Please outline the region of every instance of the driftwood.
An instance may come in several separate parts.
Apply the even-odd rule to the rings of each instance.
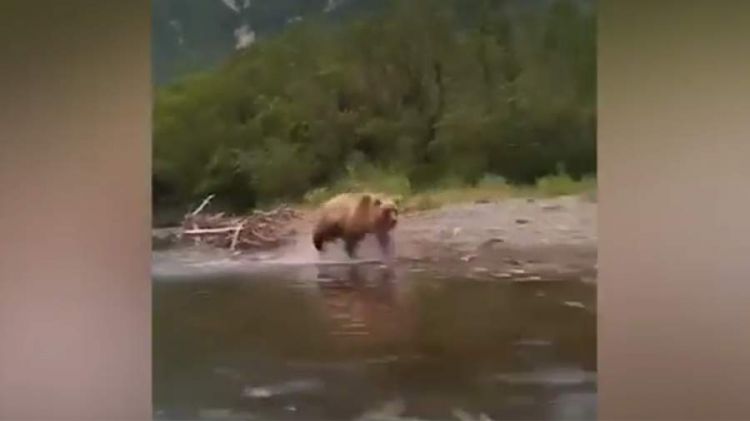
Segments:
[[[245,216],[228,216],[222,212],[213,214],[204,212],[207,206],[215,195],[210,195],[193,211],[184,216],[180,238],[190,238],[196,244],[203,243],[232,250],[260,249],[278,246],[293,233],[289,226],[291,221],[299,217],[298,212],[286,205],[267,211],[256,210]]]
[[[236,247],[238,243],[240,233],[241,233],[245,225],[245,221],[244,221],[238,225],[235,229],[234,233],[232,237],[232,241],[230,247],[232,251],[236,250]]]
[[[182,235],[200,235],[221,234],[225,234],[230,232],[234,232],[238,230],[238,227],[226,227],[222,228],[205,228],[203,229],[199,228],[187,230],[183,231]]]
[[[216,195],[210,194],[212,195],[207,196],[203,201],[203,202],[190,214],[194,216],[200,213],[209,203],[214,197]]]

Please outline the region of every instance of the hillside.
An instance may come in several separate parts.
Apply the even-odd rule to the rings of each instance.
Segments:
[[[292,0],[268,3],[255,0],[238,5],[200,0],[203,9],[191,9],[189,0],[174,8],[192,19],[182,20],[204,30],[185,30],[184,44],[192,56],[200,70],[156,91],[154,110],[154,207],[175,206],[182,209],[210,194],[217,194],[217,204],[240,210],[277,202],[319,198],[338,190],[369,188],[405,195],[434,188],[468,186],[503,181],[514,184],[534,183],[541,177],[564,174],[576,178],[596,174],[596,63],[595,18],[592,9],[572,0],[538,1],[438,0],[388,1],[348,0],[329,10],[323,2]],[[237,42],[227,30],[250,21],[254,32],[244,31],[245,48],[237,49]],[[154,54],[164,54],[162,64],[180,62],[156,46]],[[308,14],[287,23],[280,22],[290,11]],[[159,0],[162,7],[178,0]]]
[[[203,70],[217,65],[238,49],[248,46],[257,39],[274,35],[282,31],[290,24],[312,17],[339,20],[377,9],[381,4],[381,0],[152,0],[153,66],[154,81],[158,85],[163,85],[193,70]]]
[[[309,18],[318,19],[322,18],[334,22],[340,22],[382,10],[389,0],[152,0],[153,68],[154,82],[159,86],[170,82],[191,71],[211,68],[224,60],[238,49],[249,45],[257,39],[272,36],[282,31],[290,24]],[[551,0],[517,0],[509,3],[522,7],[547,7]],[[579,0],[580,5],[590,9],[592,0]]]

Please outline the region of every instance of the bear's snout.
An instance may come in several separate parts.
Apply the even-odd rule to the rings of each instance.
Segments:
[[[388,229],[394,229],[398,222],[398,215],[396,210],[394,209],[386,209],[383,213],[383,220]]]

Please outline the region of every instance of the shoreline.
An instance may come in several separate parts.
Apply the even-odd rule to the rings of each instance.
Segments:
[[[458,277],[487,280],[505,280],[522,282],[572,280],[596,283],[597,240],[596,229],[597,204],[588,195],[573,195],[550,198],[510,198],[492,201],[446,205],[436,209],[410,212],[402,215],[394,236],[397,246],[397,271],[430,273],[438,277]],[[312,224],[308,213],[294,222],[295,234],[282,246],[266,250],[237,253],[201,247],[170,245],[170,239],[179,232],[179,228],[157,228],[152,230],[153,245],[152,252],[160,265],[167,265],[189,261],[198,266],[221,268],[221,261],[235,267],[243,266],[249,270],[273,270],[275,266],[287,268],[291,265],[314,265],[320,263],[309,239]],[[378,259],[377,248],[369,237],[361,245],[359,257],[364,260]],[[338,244],[332,244],[326,255],[325,260],[347,262]]]

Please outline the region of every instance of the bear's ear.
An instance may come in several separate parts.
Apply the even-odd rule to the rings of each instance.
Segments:
[[[381,199],[377,198],[374,201],[374,206],[380,206],[382,203]]]
[[[369,194],[365,194],[360,197],[359,207],[360,206],[369,206],[372,200],[372,198]]]

